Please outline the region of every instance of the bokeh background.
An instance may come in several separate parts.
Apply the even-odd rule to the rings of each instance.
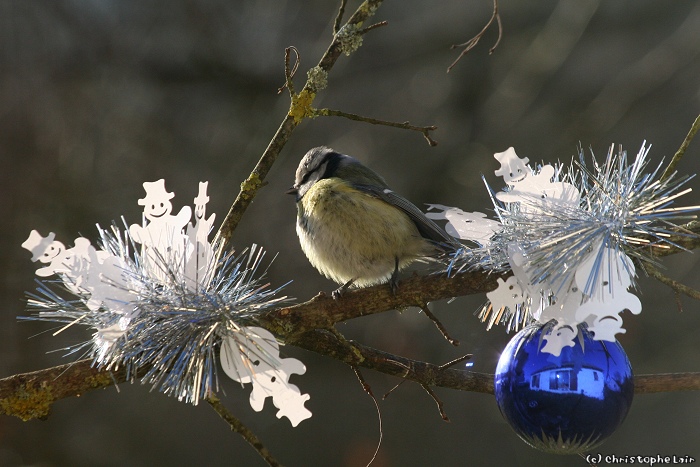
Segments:
[[[106,225],[123,215],[130,223],[141,221],[142,182],[165,178],[176,208],[192,203],[199,181],[209,180],[210,210],[219,222],[287,111],[289,97],[275,92],[283,83],[284,47],[294,44],[302,54],[298,86],[329,44],[338,2],[325,0],[51,1],[3,0],[0,4],[0,279],[0,377],[66,363],[59,349],[90,337],[86,329],[72,329],[52,338],[46,323],[15,321],[25,313],[24,291],[33,290],[35,265],[20,246],[33,228],[69,244],[80,234],[96,241],[95,223]],[[301,301],[335,286],[310,267],[295,239],[295,204],[286,194],[299,159],[311,147],[324,144],[357,157],[384,175],[395,190],[417,203],[439,203],[487,212],[490,205],[480,174],[499,189],[492,154],[513,146],[532,161],[568,161],[580,145],[603,157],[611,144],[621,144],[634,154],[647,139],[654,164],[674,154],[700,110],[700,4],[695,1],[602,0],[504,1],[500,6],[505,33],[494,55],[487,54],[497,35],[495,29],[447,75],[446,68],[458,55],[449,45],[467,40],[484,26],[492,11],[489,0],[386,1],[375,17],[390,24],[367,35],[359,52],[339,60],[315,105],[386,119],[440,127],[433,135],[440,145],[430,149],[420,134],[329,117],[304,122],[295,132],[234,236],[238,249],[254,242],[279,255],[268,273],[273,285],[293,279],[286,292]],[[190,407],[135,383],[57,402],[49,420],[27,422],[0,417],[0,466],[257,466],[265,463],[205,405]],[[541,454],[521,442],[503,420],[491,396],[436,388],[452,423],[442,421],[434,403],[416,384],[404,384],[381,404],[384,440],[375,466],[539,466],[586,465],[582,459]],[[305,361],[308,374],[292,379],[310,398],[313,417],[293,429],[286,419],[278,420],[269,400],[263,413],[254,413],[247,403],[249,390],[226,382],[224,403],[256,432],[281,463],[297,466],[365,466],[378,440],[378,421],[374,406],[345,364],[299,349],[285,348],[285,354]],[[509,337],[502,328],[487,331],[472,313],[485,301],[484,295],[434,305],[434,311],[462,346],[452,348],[417,310],[390,312],[339,325],[341,332],[368,345],[437,364],[473,352],[474,371],[491,372]],[[683,298],[680,312],[672,291],[641,276],[642,315],[624,320],[628,332],[620,338],[637,373],[700,371],[698,302]],[[596,452],[619,455],[700,455],[700,393],[669,393],[638,396],[624,425]],[[698,254],[682,254],[663,261],[671,277],[700,288]],[[700,141],[694,141],[679,168],[684,174],[700,171]],[[385,394],[398,380],[366,370],[365,375],[377,395]],[[696,191],[683,202],[699,204]]]

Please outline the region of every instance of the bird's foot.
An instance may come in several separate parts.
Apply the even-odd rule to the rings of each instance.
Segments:
[[[335,290],[331,293],[333,299],[336,300],[340,299],[344,294],[348,288],[352,285],[355,279],[352,279],[347,282]]]

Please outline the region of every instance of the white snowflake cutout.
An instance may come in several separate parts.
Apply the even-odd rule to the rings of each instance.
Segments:
[[[297,386],[288,382],[290,374],[303,374],[306,370],[305,366],[299,360],[291,358],[279,358],[279,344],[273,335],[265,329],[257,327],[248,327],[243,329],[249,337],[243,343],[230,336],[223,338],[220,355],[222,367],[225,373],[234,380],[243,383],[253,383],[253,389],[250,396],[251,407],[256,411],[262,411],[266,397],[272,397],[274,405],[278,408],[277,419],[286,416],[295,428],[303,420],[311,417],[311,412],[303,405],[311,397],[307,394],[301,394]]]

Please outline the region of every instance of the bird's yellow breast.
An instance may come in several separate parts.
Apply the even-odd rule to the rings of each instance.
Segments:
[[[427,253],[429,245],[420,235],[415,225],[405,213],[391,204],[354,188],[346,182],[338,178],[328,178],[315,183],[298,203],[298,215],[297,230],[302,248],[312,264],[323,274],[339,283],[344,283],[352,279],[360,286],[383,282],[389,278],[394,269],[396,260],[402,268],[416,258]]]

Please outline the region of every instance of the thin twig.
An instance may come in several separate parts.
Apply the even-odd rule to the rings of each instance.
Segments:
[[[471,50],[475,47],[495,20],[498,27],[498,37],[494,45],[489,50],[489,54],[492,54],[498,46],[501,40],[503,32],[502,24],[498,8],[498,0],[493,0],[493,9],[491,18],[479,33],[466,42],[461,44],[452,45],[451,49],[462,47],[465,49],[460,54],[448,68],[446,72],[450,72],[453,67]]]
[[[653,265],[649,263],[644,263],[643,267],[650,276],[662,283],[668,286],[676,292],[698,300],[700,300],[700,291],[692,288],[670,278],[662,273]]]
[[[474,356],[471,354],[467,354],[463,356],[441,365],[439,367],[440,370],[443,370],[460,363],[470,359]]]
[[[277,94],[281,94],[286,87],[289,90],[290,96],[294,96],[293,78],[297,71],[300,64],[300,54],[297,48],[293,46],[288,46],[290,47],[285,48],[285,83],[282,87],[278,88]],[[290,60],[291,52],[294,52],[295,56],[295,61],[294,66],[290,68]]]
[[[230,412],[221,402],[216,395],[212,393],[204,400],[216,411],[218,415],[228,423],[232,431],[242,436],[258,453],[270,466],[277,467],[282,465],[273,457],[269,451],[255,434]]]
[[[300,92],[292,100],[289,111],[249,176],[241,184],[239,192],[216,234],[215,240],[220,246],[220,251],[230,250],[230,244],[233,233],[245,212],[257,194],[277,157],[295,129],[304,119],[312,116],[311,107],[317,91],[315,83],[309,78]],[[322,72],[328,73],[334,65],[343,52],[342,38],[335,36],[329,47],[321,58],[316,68]],[[365,0],[347,21],[346,25],[356,27],[362,24],[370,18],[384,0]]]
[[[404,383],[408,380],[402,380],[399,382],[388,391],[382,396],[382,400],[384,400],[392,393],[397,389]]]
[[[419,383],[433,399],[438,406],[442,419],[448,422],[450,421],[447,417],[447,415],[443,409],[442,403],[435,393],[431,391],[426,383]],[[443,364],[438,367],[438,371],[446,370],[448,368],[471,358],[472,358],[472,354],[467,354]],[[393,392],[408,380],[404,380],[400,381],[382,396],[382,400],[386,399]],[[406,371],[411,371],[411,368],[405,365],[395,362],[400,366],[406,368]]]
[[[679,312],[683,312],[683,306],[680,293],[678,291],[674,291],[674,298]]]
[[[660,179],[662,181],[666,180],[669,177],[675,172],[675,168],[682,158],[684,154],[690,143],[700,128],[700,115],[698,115],[681,145],[675,154],[667,167],[664,171]]]
[[[378,401],[373,392],[370,385],[369,385],[357,366],[351,365],[352,368],[358,380],[362,386],[365,393],[369,395],[374,402],[378,417],[379,427],[379,439],[374,453],[367,466],[371,465],[373,463],[377,456],[382,443],[383,438],[383,434],[382,421],[381,413]]]
[[[334,35],[338,33],[341,27],[342,20],[347,2],[347,0],[341,0],[341,2],[338,13],[337,14],[334,23],[333,29],[333,33]]]
[[[400,123],[381,120],[362,116],[337,110],[327,109],[316,109],[314,113],[317,116],[330,116],[343,117],[351,120],[363,122],[376,125],[380,125],[415,131],[422,133],[430,146],[436,146],[437,142],[430,137],[430,132],[434,131],[438,128],[435,126],[422,127],[414,126],[407,122]]]
[[[420,307],[423,312],[435,325],[442,335],[448,342],[454,346],[459,346],[459,341],[451,337],[444,326],[434,314],[430,310],[427,304],[424,304]]]
[[[663,257],[700,248],[700,221],[695,220],[683,225],[677,226],[671,230],[675,230],[680,233],[667,238],[669,245],[659,244],[651,244],[651,252],[653,257]],[[649,237],[649,241],[655,241],[656,239]]]
[[[363,35],[370,31],[379,27],[380,27],[388,25],[388,21],[382,21],[377,23],[376,23],[360,30],[358,32],[359,35]]]
[[[438,397],[436,393],[426,384],[421,383],[421,387],[430,395],[437,405],[440,414],[442,419],[447,422],[451,422],[449,418],[444,410],[444,405],[442,401]]]

